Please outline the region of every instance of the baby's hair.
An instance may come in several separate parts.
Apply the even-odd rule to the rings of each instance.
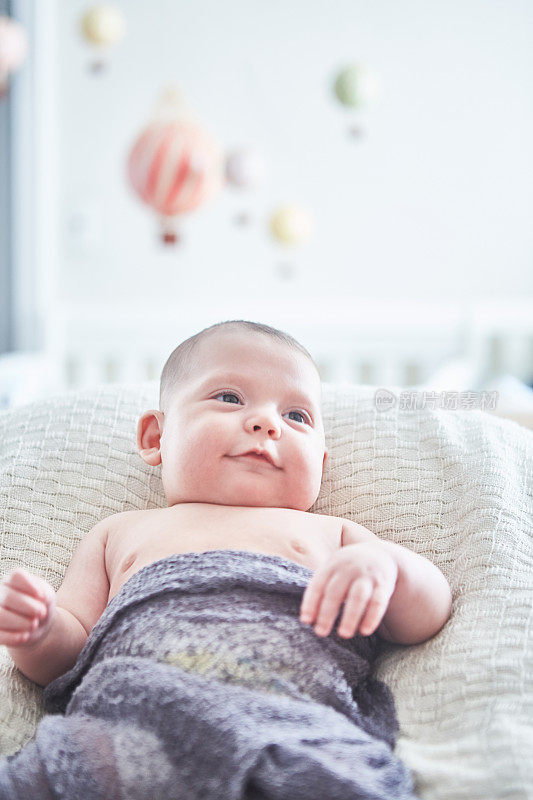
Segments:
[[[193,359],[201,341],[214,333],[219,329],[227,327],[246,330],[264,334],[283,343],[289,347],[298,350],[311,361],[318,373],[318,368],[309,352],[292,336],[282,331],[264,324],[243,320],[228,320],[211,325],[185,340],[175,348],[168,358],[163,368],[160,381],[159,409],[165,412],[168,406],[168,401],[174,389],[178,383],[187,379],[193,366]]]

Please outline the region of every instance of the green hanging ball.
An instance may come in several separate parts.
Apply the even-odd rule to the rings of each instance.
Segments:
[[[375,74],[362,65],[357,64],[353,64],[346,67],[339,72],[335,80],[334,87],[335,94],[340,102],[344,105],[353,108],[358,108],[363,106],[372,101],[377,97],[379,89],[379,82]]]

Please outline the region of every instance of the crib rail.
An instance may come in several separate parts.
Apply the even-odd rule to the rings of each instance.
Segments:
[[[425,313],[407,314],[402,309],[378,311],[376,307],[315,321],[311,324],[300,316],[281,315],[276,319],[266,318],[266,314],[243,317],[259,319],[289,332],[303,344],[314,357],[323,381],[409,387],[423,384],[437,368],[454,359],[470,365],[477,385],[508,371],[528,384],[533,382],[533,316],[525,309],[498,315],[489,309],[454,311],[425,309]],[[63,317],[57,330],[55,351],[60,379],[64,388],[88,387],[102,383],[156,380],[171,350],[191,334],[221,319],[216,313],[192,320],[176,319],[176,313],[160,313],[156,319],[147,323],[147,314],[97,315],[93,312],[72,313]],[[243,318],[238,314],[230,318]]]

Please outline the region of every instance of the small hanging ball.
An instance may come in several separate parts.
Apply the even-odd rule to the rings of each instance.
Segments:
[[[125,30],[125,18],[121,11],[111,5],[103,4],[91,7],[83,16],[81,22],[81,28],[83,35],[90,43],[102,46],[111,46],[117,43],[123,38]]]
[[[237,214],[234,219],[235,224],[242,226],[248,226],[251,221],[251,217],[250,213],[244,211]]]
[[[273,237],[279,241],[286,244],[299,244],[308,239],[311,234],[313,226],[311,217],[305,209],[296,205],[287,205],[276,210],[273,214],[270,221],[270,231]]]
[[[378,78],[375,73],[362,65],[357,64],[353,64],[346,67],[339,72],[334,83],[334,91],[337,98],[343,105],[353,108],[360,108],[377,99],[380,91],[380,83]]]
[[[237,150],[230,153],[226,156],[225,172],[227,182],[239,188],[252,188],[262,183],[264,179],[266,171],[264,161],[260,153],[250,148]]]
[[[348,133],[352,138],[357,139],[362,139],[365,135],[364,131],[362,127],[358,125],[353,125],[349,127]]]
[[[277,272],[278,276],[281,280],[288,281],[293,280],[297,275],[297,269],[294,264],[286,263],[282,263],[277,266]]]

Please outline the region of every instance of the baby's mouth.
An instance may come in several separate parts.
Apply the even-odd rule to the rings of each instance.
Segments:
[[[256,460],[262,461],[271,464],[265,456],[253,453],[247,453],[239,457],[250,458]]]
[[[234,456],[232,457],[242,459],[247,459],[255,461],[269,465],[275,468],[277,468],[270,456],[267,454],[258,453],[251,451]]]

